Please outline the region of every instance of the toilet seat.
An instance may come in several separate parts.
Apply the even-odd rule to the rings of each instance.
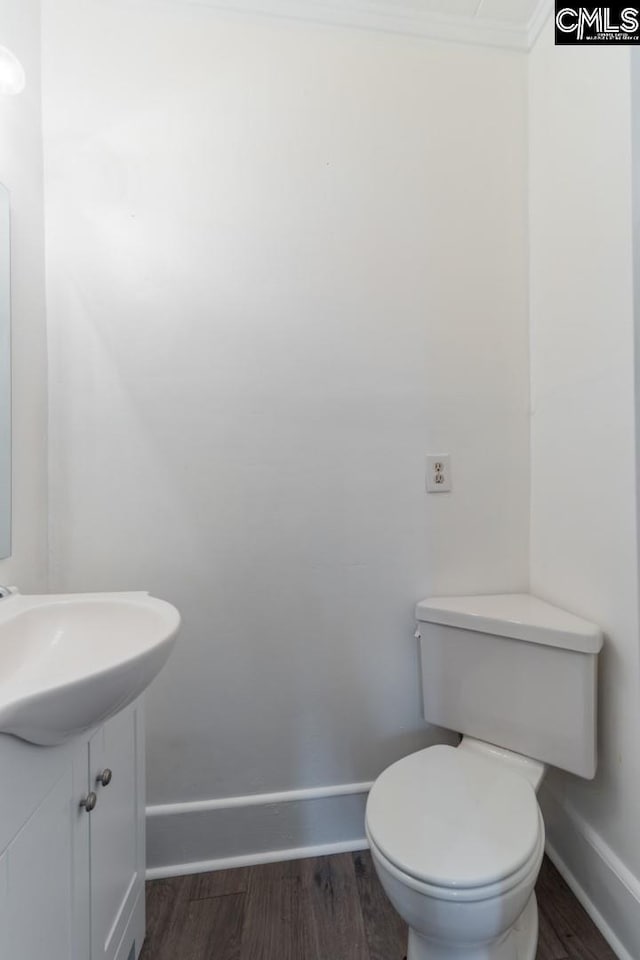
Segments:
[[[398,881],[404,886],[413,890],[424,897],[442,902],[449,901],[459,905],[464,903],[477,904],[483,901],[493,901],[509,896],[516,888],[523,887],[533,889],[544,854],[545,837],[544,824],[540,812],[540,834],[538,842],[530,859],[512,874],[494,883],[478,887],[443,887],[421,881],[404,872],[387,859],[377,847],[368,830],[366,832],[373,857]]]
[[[451,747],[439,745],[411,754],[385,770],[372,787],[367,803],[366,824],[368,838],[379,854],[403,877],[420,887],[427,886],[446,898],[480,899],[510,888],[521,881],[539,861],[544,840],[544,829],[534,789],[525,778],[508,770],[500,770],[480,757]]]

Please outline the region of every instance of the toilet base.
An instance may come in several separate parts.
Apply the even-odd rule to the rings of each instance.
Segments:
[[[510,932],[498,942],[479,946],[447,945],[426,940],[410,928],[409,936],[407,960],[535,960],[538,938],[538,914],[535,894],[532,894],[524,910]]]

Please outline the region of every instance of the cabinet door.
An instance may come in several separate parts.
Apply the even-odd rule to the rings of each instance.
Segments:
[[[5,913],[0,936],[1,956],[17,960],[85,960],[89,948],[86,893],[89,868],[88,842],[89,818],[80,807],[74,777],[74,765],[70,760],[65,770],[5,852],[0,865],[0,917]],[[80,752],[79,766],[75,772],[86,788],[86,743]]]
[[[97,796],[97,805],[90,818],[91,878],[91,960],[117,960],[130,954],[133,944],[122,939],[141,938],[139,931],[145,925],[138,920],[143,906],[144,870],[144,749],[141,701],[139,701],[107,722],[91,739],[89,749],[90,778]],[[99,782],[106,769],[111,771],[111,781],[105,786]],[[130,923],[135,908],[138,919],[136,923]],[[135,955],[143,945],[136,942]]]

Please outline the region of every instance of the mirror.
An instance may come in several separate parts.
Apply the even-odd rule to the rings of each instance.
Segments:
[[[11,552],[11,337],[10,246],[10,200],[8,190],[0,183],[0,558],[7,558]]]

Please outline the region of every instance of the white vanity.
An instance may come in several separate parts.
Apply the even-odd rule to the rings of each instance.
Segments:
[[[60,747],[35,746],[5,735],[0,736],[0,955],[5,960],[125,960],[138,955],[144,936],[144,744],[141,699],[112,718],[89,736],[81,736]]]
[[[145,844],[144,738],[142,693],[164,664],[172,649],[180,619],[174,607],[142,593],[27,597],[14,592],[0,600],[0,959],[8,960],[134,960],[141,950],[145,927],[144,898]]]

